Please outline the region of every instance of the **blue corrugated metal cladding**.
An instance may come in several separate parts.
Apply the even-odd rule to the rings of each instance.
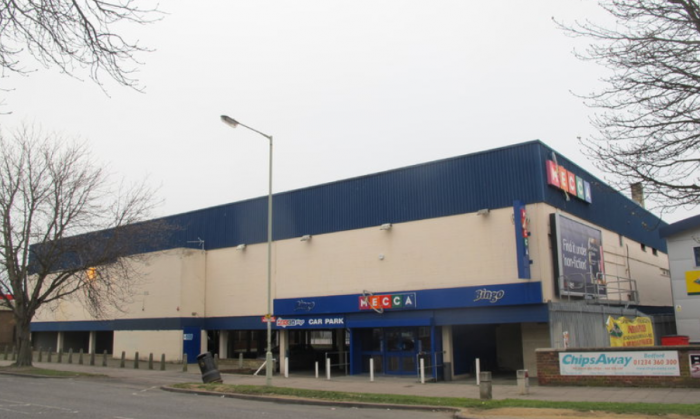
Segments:
[[[665,243],[658,235],[658,226],[665,225],[657,218],[562,156],[557,154],[558,163],[592,184],[594,203],[588,204],[573,198],[567,201],[563,193],[546,184],[546,160],[551,158],[553,150],[537,140],[511,146],[417,165],[277,194],[273,198],[273,239],[276,240],[377,226],[386,223],[397,223],[474,212],[483,208],[493,209],[511,207],[516,199],[528,204],[544,202],[665,252]],[[166,247],[197,247],[189,241],[204,240],[206,249],[229,247],[244,243],[249,244],[266,242],[267,196],[167,217],[168,221],[180,227],[172,236]]]

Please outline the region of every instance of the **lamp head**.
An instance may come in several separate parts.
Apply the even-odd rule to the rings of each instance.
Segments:
[[[234,128],[236,128],[239,124],[236,120],[226,115],[221,115],[220,118],[222,122]]]

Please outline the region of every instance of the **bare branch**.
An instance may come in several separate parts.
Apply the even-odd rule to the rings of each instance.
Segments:
[[[163,15],[155,8],[145,7],[133,0],[0,0],[0,67],[3,76],[9,73],[26,74],[30,72],[21,58],[23,53],[28,52],[44,67],[57,66],[63,73],[79,78],[78,69],[85,69],[91,79],[104,89],[102,80],[105,75],[122,85],[141,90],[134,73],[140,63],[137,58],[140,53],[150,51],[137,41],[127,40],[116,32],[115,28],[124,22],[141,25],[151,23],[160,19]]]
[[[700,63],[700,5],[692,0],[603,0],[600,4],[616,22],[611,28],[588,21],[567,25],[558,23],[569,35],[591,39],[592,43],[586,51],[576,55],[581,59],[597,62],[612,70],[612,74],[604,80],[607,85],[605,89],[583,97],[589,106],[601,110],[591,121],[600,134],[583,142],[587,156],[592,158],[600,169],[612,175],[611,183],[625,191],[630,183],[643,182],[646,196],[659,208],[673,209],[677,207],[700,204]]]
[[[29,346],[29,324],[38,309],[46,304],[69,297],[79,299],[90,313],[98,317],[119,309],[131,299],[131,290],[141,277],[133,262],[147,257],[147,251],[168,235],[169,227],[162,221],[146,221],[154,204],[154,192],[144,184],[114,187],[104,170],[95,162],[84,143],[78,143],[28,127],[22,127],[8,137],[0,133],[0,305],[12,309],[18,326],[18,343],[20,348]],[[31,364],[31,356],[22,357],[22,349],[18,363]]]

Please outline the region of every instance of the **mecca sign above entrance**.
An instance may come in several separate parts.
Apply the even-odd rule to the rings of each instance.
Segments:
[[[541,281],[521,282],[452,288],[397,291],[380,291],[375,294],[370,291],[364,291],[360,294],[355,294],[320,296],[308,296],[274,300],[274,312],[277,317],[285,320],[300,319],[308,319],[312,316],[342,314],[351,314],[394,313],[410,311],[476,307],[511,306],[526,304],[543,304]],[[291,327],[289,323],[283,323],[278,326]]]
[[[385,310],[400,309],[416,309],[416,293],[401,293],[399,294],[376,295],[360,296],[359,299],[359,310],[368,310],[381,309]]]

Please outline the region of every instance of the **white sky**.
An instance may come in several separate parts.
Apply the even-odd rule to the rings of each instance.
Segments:
[[[44,129],[86,139],[99,159],[109,164],[111,171],[135,180],[148,175],[164,203],[155,215],[169,215],[267,194],[267,140],[243,128],[233,129],[219,122],[219,115],[226,114],[275,138],[274,191],[279,192],[532,140],[539,139],[603,179],[581,153],[577,138],[591,136],[590,111],[572,92],[585,94],[595,89],[604,70],[593,63],[580,62],[571,54],[574,47],[585,48],[585,41],[566,37],[551,20],[600,19],[599,7],[592,0],[466,1],[355,0],[351,1],[217,0],[200,1],[170,0],[160,5],[168,14],[163,21],[142,27],[125,26],[125,37],[138,40],[156,51],[141,55],[140,82],[146,87],[145,94],[107,83],[108,97],[91,81],[80,81],[43,68],[28,77],[10,76],[2,84],[15,90],[3,94],[10,115],[0,116],[0,126],[7,130],[23,122],[40,124]],[[694,212],[680,211],[663,217],[669,223],[691,216]]]

